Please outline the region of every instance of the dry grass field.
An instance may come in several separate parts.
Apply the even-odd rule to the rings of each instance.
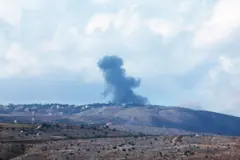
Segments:
[[[36,131],[37,125],[0,124],[1,128],[1,135],[5,135],[5,137],[1,136],[0,151],[0,160],[6,160],[10,159],[17,160],[85,160],[89,159],[94,160],[120,160],[124,159],[129,160],[179,160],[200,160],[204,159],[221,160],[240,160],[240,137],[208,136],[183,135],[177,136],[152,136],[134,135],[100,126],[69,126],[43,125]],[[29,133],[25,136],[18,134],[23,132]],[[36,136],[35,133],[42,133]]]

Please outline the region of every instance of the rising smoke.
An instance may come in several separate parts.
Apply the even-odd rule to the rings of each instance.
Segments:
[[[135,94],[134,89],[139,87],[141,83],[141,79],[136,79],[133,77],[126,76],[125,70],[123,67],[124,63],[122,59],[116,56],[106,56],[101,59],[100,59],[98,63],[98,67],[102,70],[104,77],[105,81],[107,84],[107,86],[104,92],[105,97],[106,96],[110,95],[109,94],[113,96],[112,103],[117,104],[132,104],[145,105],[148,101],[149,100],[145,97]]]

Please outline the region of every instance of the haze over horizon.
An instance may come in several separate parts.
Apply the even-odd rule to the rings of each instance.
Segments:
[[[212,111],[240,116],[240,53],[240,47],[238,43],[240,39],[240,1],[232,0],[171,0],[167,1],[161,0],[124,0],[120,1],[102,0],[0,0],[0,103],[17,103],[54,102],[76,104],[81,104],[95,102],[109,102],[101,94],[106,84],[97,63],[101,57],[108,55],[114,55],[123,58],[127,76],[139,77],[142,82],[140,87],[135,90],[137,95],[145,95],[152,104],[179,106]]]

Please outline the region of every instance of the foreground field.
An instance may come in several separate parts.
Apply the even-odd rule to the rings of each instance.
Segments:
[[[40,126],[34,125],[0,124],[1,128],[0,157],[1,160],[6,160],[10,159],[17,160],[96,160],[118,160],[122,159],[131,160],[196,160],[204,159],[221,160],[240,160],[240,137],[208,136],[191,135],[167,136],[155,136],[133,135],[126,132],[119,131],[102,126],[71,126],[49,125],[45,124]]]
[[[154,159],[165,160],[176,160],[180,159],[189,160],[212,159],[217,160],[240,160],[240,138],[232,137],[197,137],[185,136],[171,137],[161,136],[159,137],[136,137],[114,138],[102,138],[82,140],[74,140],[52,141],[39,144],[25,144],[25,149],[22,148],[25,153],[13,159],[16,160],[41,160],[45,159],[52,160],[85,160],[90,159],[107,160],[105,159],[114,160],[126,159],[131,160],[150,160]],[[18,152],[23,146],[19,145],[18,148]]]

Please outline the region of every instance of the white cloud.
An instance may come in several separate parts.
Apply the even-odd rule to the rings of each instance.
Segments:
[[[216,66],[209,70],[208,74],[205,77],[199,86],[198,85],[197,92],[204,98],[201,98],[204,110],[205,109],[220,112],[222,112],[234,115],[238,115],[240,114],[240,110],[238,108],[240,104],[239,98],[240,96],[240,58],[232,58],[227,56],[221,55],[223,56],[219,56],[217,65]]]
[[[30,10],[36,9],[40,9],[43,2],[44,1],[38,0],[0,0],[0,20],[1,18],[10,24],[15,26],[19,26],[21,21],[22,15],[23,10],[25,9]]]
[[[200,47],[202,46],[211,45],[224,41],[226,41],[232,33],[236,30],[240,28],[240,9],[239,11],[240,5],[240,1],[234,0],[219,0],[213,10],[213,13],[210,19],[205,22],[199,29],[196,34],[195,41],[195,45]]]
[[[111,28],[109,27],[113,27],[116,30],[123,36],[130,36],[141,24],[140,25],[140,20],[138,14],[135,10],[136,10],[137,5],[133,5],[129,8],[121,9],[119,12],[115,13],[99,13],[92,16],[87,25],[85,31],[87,35],[93,34],[93,33],[98,31],[105,32]]]
[[[220,65],[225,72],[230,73],[232,70],[233,66],[232,62],[229,58],[222,56],[219,58],[219,61]]]
[[[239,56],[235,57],[231,57],[221,56],[219,59],[219,63],[222,69],[222,70],[231,75],[239,75],[240,73],[240,58]]]
[[[92,3],[97,4],[105,4],[110,1],[108,0],[92,0]]]
[[[146,23],[147,25],[152,31],[165,37],[171,36],[176,30],[173,26],[173,25],[166,21],[158,19],[150,19],[152,20],[148,20]]]
[[[79,34],[79,32],[77,27],[73,27],[69,29],[69,33],[70,33],[74,36],[80,35]]]
[[[107,30],[109,28],[112,21],[114,17],[112,14],[97,14],[93,16],[88,23],[86,27],[86,34],[88,35],[92,34],[96,31],[98,31],[98,30],[103,32]]]
[[[5,56],[1,58],[2,63],[0,71],[0,77],[3,78],[8,78],[14,76],[19,76],[32,74],[30,75],[36,75],[37,73],[38,72],[36,67],[35,67],[37,63],[37,59],[22,49],[20,44],[18,43],[13,43],[9,48],[7,51]]]
[[[83,1],[64,0],[60,1],[22,0],[0,0],[0,18],[15,27],[6,30],[12,36],[7,37],[5,31],[0,31],[0,78],[16,78],[20,76],[43,76],[50,73],[68,73],[82,78],[85,82],[92,83],[102,81],[102,77],[96,65],[99,58],[107,54],[112,54],[122,57],[125,61],[125,65],[128,74],[140,77],[149,84],[146,88],[160,86],[159,92],[163,89],[167,90],[168,98],[172,100],[172,95],[177,95],[173,101],[178,102],[191,102],[205,104],[201,107],[211,110],[231,112],[238,111],[237,106],[240,102],[237,100],[240,80],[239,74],[240,72],[239,46],[230,44],[240,41],[238,37],[230,42],[226,40],[239,29],[239,2],[232,0],[219,0],[214,7],[213,1],[201,0],[186,0],[182,1],[174,0],[165,1],[161,0],[146,1],[142,0],[131,0],[115,1],[103,0]],[[200,85],[192,85],[192,88],[184,88],[190,80]],[[177,79],[182,76],[187,78],[181,84]],[[205,46],[214,46],[220,50],[205,48]],[[169,87],[160,87],[166,83]],[[155,97],[159,98],[159,93],[155,93]],[[218,42],[229,42],[224,45]],[[156,83],[151,86],[152,80]],[[61,3],[60,7],[57,3]],[[169,92],[177,92],[178,94]],[[201,46],[202,48],[195,48]]]
[[[88,68],[94,68],[97,59],[111,50],[110,54],[117,54],[128,60],[128,65],[130,72],[136,73],[140,76],[146,76],[170,74],[177,75],[182,74],[190,70],[205,59],[206,55],[192,49],[191,48],[190,40],[184,38],[185,44],[181,41],[172,39],[163,44],[163,38],[170,37],[176,33],[188,30],[189,26],[180,24],[181,21],[175,21],[176,17],[160,17],[164,13],[160,10],[154,12],[159,13],[152,16],[143,16],[146,11],[144,2],[132,1],[128,3],[123,2],[118,7],[118,3],[115,4],[118,9],[110,12],[94,12],[85,23],[81,22],[83,26],[78,26],[72,23],[77,20],[63,17],[58,26],[52,39],[51,39],[39,44],[35,50],[30,50],[36,54],[40,54],[34,57],[45,59],[50,58],[50,60],[44,60],[45,66],[54,66],[54,68],[66,68],[74,72]],[[168,7],[174,4],[174,0],[166,4],[162,1],[155,1],[150,3],[146,8],[155,8],[156,3]],[[194,3],[190,3],[186,0],[183,4],[184,12],[188,12]],[[137,66],[133,65],[136,60],[141,61],[147,61],[141,66]],[[92,59],[89,63],[85,64],[83,60],[87,58]],[[52,60],[56,61],[52,65],[48,61]],[[65,60],[69,60],[72,62],[70,66]],[[122,48],[128,53],[119,52]],[[70,9],[66,14],[71,15]],[[173,48],[169,45],[178,45]],[[112,8],[115,3],[111,3]],[[150,58],[145,59],[146,55]],[[44,70],[43,72],[48,72],[48,70]],[[179,12],[183,12],[181,8]],[[179,39],[178,35],[174,35]],[[158,64],[158,68],[154,67]],[[178,65],[172,65],[172,63],[176,64]],[[197,52],[195,54],[191,52]],[[168,70],[165,69],[167,66]],[[80,65],[80,60],[82,65]]]
[[[191,9],[192,5],[195,1],[189,0],[183,0],[181,4],[179,6],[179,11],[184,13],[187,12]]]
[[[41,57],[47,57],[55,63],[51,64],[45,61],[45,66],[54,66],[54,68],[65,69],[80,74],[84,69],[87,73],[87,69],[88,69],[97,73],[96,66],[97,59],[106,54],[115,54],[120,56],[127,60],[126,66],[130,74],[131,72],[141,77],[154,76],[158,76],[166,74],[177,75],[184,73],[191,69],[205,59],[206,55],[201,53],[196,53],[193,55],[189,40],[185,39],[185,43],[181,45],[176,43],[180,41],[172,42],[169,39],[169,45],[176,45],[176,49],[166,46],[163,43],[162,38],[165,38],[185,30],[184,26],[177,23],[173,24],[174,20],[165,18],[166,20],[160,17],[141,17],[141,9],[145,5],[138,5],[136,2],[131,4],[114,12],[106,12],[94,13],[84,25],[84,32],[75,25],[72,25],[70,20],[63,19],[60,23],[52,39],[40,45]],[[138,66],[134,65],[136,61],[146,62]],[[124,51],[118,51],[125,47]],[[70,53],[65,53],[70,49]],[[88,63],[84,63],[88,58]],[[71,60],[71,64],[67,63]],[[146,54],[149,58],[146,59]],[[155,67],[157,64],[158,68]],[[177,65],[172,65],[173,63]]]
[[[19,25],[21,18],[22,7],[23,7],[22,1],[8,0],[0,0],[0,18],[4,19],[4,20],[13,25]]]
[[[137,11],[136,11],[138,6],[136,5],[137,4],[133,5],[129,8],[123,9],[121,10],[117,13],[113,23],[114,23],[114,28],[115,26],[116,30],[120,31],[120,33],[124,36],[129,36],[140,27],[141,23],[140,21],[141,21]]]

